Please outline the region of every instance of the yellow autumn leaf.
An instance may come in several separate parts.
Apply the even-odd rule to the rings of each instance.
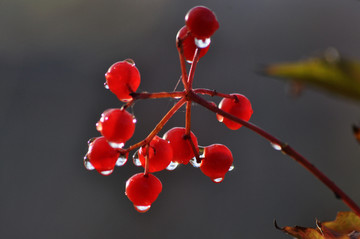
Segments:
[[[342,58],[334,48],[330,48],[320,57],[316,57],[301,61],[270,64],[263,70],[266,75],[288,79],[298,84],[305,85],[309,85],[351,98],[353,99],[360,100],[360,61],[355,61]]]
[[[327,222],[317,222],[317,228],[309,228],[296,226],[294,227],[287,226],[282,228],[278,227],[275,222],[275,227],[299,239],[360,239],[360,217],[355,214],[356,213],[350,212],[339,212],[335,220]]]

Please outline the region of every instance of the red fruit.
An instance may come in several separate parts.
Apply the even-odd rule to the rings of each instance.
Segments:
[[[89,163],[85,161],[87,161],[88,160],[91,164],[100,174],[104,175],[108,175],[112,173],[114,169],[116,163],[120,155],[120,153],[118,152],[110,146],[104,137],[98,137],[89,142],[89,147],[84,163]],[[90,170],[89,165],[85,165],[88,170],[89,168]]]
[[[131,59],[128,59],[123,61],[117,62],[110,67],[105,75],[107,87],[117,96],[119,100],[125,102],[129,101],[133,98],[130,94],[136,91],[140,84],[140,74],[134,63]]]
[[[219,183],[224,180],[225,175],[229,170],[232,165],[233,161],[233,157],[231,152],[225,145],[219,144],[214,144],[204,148],[204,154],[200,166],[201,171],[207,176],[211,178],[212,182]]]
[[[147,146],[144,146],[140,148],[138,153],[140,162],[143,167],[145,167],[145,159],[147,151],[146,147],[148,147],[148,154],[149,160],[148,158],[149,166],[149,172],[154,172],[161,171],[167,168],[167,167],[173,159],[173,151],[171,146],[169,142],[163,139],[158,136],[155,136],[151,141],[149,145]]]
[[[163,139],[169,141],[171,146],[174,153],[172,161],[175,162],[183,164],[188,164],[191,159],[195,157],[195,155],[191,145],[188,139],[184,138],[186,130],[185,128],[177,127],[171,129],[164,134]],[[190,136],[192,140],[197,151],[198,151],[198,142],[196,136],[191,132],[190,131]]]
[[[131,138],[135,130],[135,124],[136,120],[135,120],[134,116],[125,110],[121,109],[108,109],[102,113],[100,120],[96,123],[97,130],[109,141],[110,145],[116,148],[122,147],[125,142]]]
[[[198,38],[199,39],[205,39],[211,37],[214,33],[219,27],[219,24],[217,20],[216,16],[209,8],[202,6],[196,6],[189,10],[185,17],[185,21],[186,25],[194,37]]]
[[[149,210],[152,203],[155,201],[162,190],[162,183],[158,178],[151,174],[144,175],[144,173],[138,173],[129,178],[126,183],[125,193],[129,199],[134,205],[135,209],[139,212],[145,212]]]
[[[185,58],[188,63],[192,63],[195,52],[195,51],[197,47],[195,43],[195,39],[193,35],[189,32],[187,27],[185,26],[183,26],[178,32],[176,38],[178,42],[179,38],[182,42],[183,53]],[[201,49],[200,53],[199,58],[203,57],[208,51],[210,44],[206,47]]]
[[[232,96],[236,96],[237,99],[229,98],[223,98],[219,105],[219,108],[224,111],[237,117],[245,121],[249,121],[253,112],[250,101],[243,95],[239,94],[231,94]],[[217,117],[218,121],[223,122],[229,129],[236,130],[243,126],[242,125],[231,120],[218,114],[217,113]]]

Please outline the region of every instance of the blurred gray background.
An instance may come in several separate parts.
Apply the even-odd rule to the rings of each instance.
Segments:
[[[205,5],[216,12],[221,27],[213,37],[209,53],[199,62],[193,86],[214,89],[227,93],[239,92],[246,95],[252,102],[254,113],[250,120],[291,145],[327,174],[356,201],[360,204],[360,147],[352,136],[351,125],[360,121],[359,103],[308,89],[298,98],[291,97],[286,91],[288,84],[283,81],[262,76],[256,73],[260,66],[273,62],[294,61],[321,52],[331,45],[350,58],[360,59],[360,2],[353,0],[213,0],[205,1],[175,0],[124,1],[66,0],[0,0],[0,11],[0,233],[2,238],[189,238],[291,238],[274,228],[273,219],[281,226],[290,225],[315,226],[315,217],[323,221],[335,219],[337,211],[350,210],[323,185],[294,161],[271,148],[268,142],[245,128],[232,132],[217,121],[213,113],[194,105],[192,127],[201,145],[220,143],[227,145],[234,155],[235,170],[228,174],[222,184],[215,184],[198,170],[189,165],[180,167],[173,172],[161,172],[156,174],[163,182],[163,191],[148,213],[138,214],[124,194],[125,182],[132,175],[142,170],[130,162],[114,171],[112,175],[105,177],[84,168],[83,157],[87,151],[87,139],[99,135],[94,126],[104,109],[122,106],[114,95],[103,88],[104,74],[112,63],[128,58],[134,59],[143,77],[139,91],[172,91],[180,75],[177,52],[175,46],[175,34],[183,26],[185,13],[194,5]],[[139,101],[133,109],[138,121],[135,135],[128,143],[134,143],[144,138],[173,104],[172,100]],[[184,111],[182,108],[160,134],[175,126],[184,126]]]

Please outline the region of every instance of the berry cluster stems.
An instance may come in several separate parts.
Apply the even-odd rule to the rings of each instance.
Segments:
[[[183,91],[166,92],[150,93],[146,92],[140,93],[132,93],[133,100],[128,103],[124,107],[131,105],[137,100],[142,99],[170,98],[179,99],[179,100],[160,121],[149,135],[143,140],[131,146],[127,149],[118,150],[122,153],[127,153],[135,149],[149,144],[153,137],[155,137],[173,115],[186,103],[186,117],[185,121],[186,135],[193,149],[198,162],[201,160],[193,142],[192,141],[190,136],[191,124],[191,104],[194,102],[206,108],[211,111],[238,123],[253,131],[267,140],[278,150],[292,158],[306,169],[323,183],[340,199],[360,217],[360,208],[355,202],[321,171],[308,161],[305,157],[300,154],[290,146],[254,124],[236,117],[220,109],[206,100],[199,96],[199,94],[203,95],[216,96],[228,98],[233,98],[230,94],[221,93],[214,90],[202,89],[193,89],[192,85],[197,63],[199,59],[199,54],[201,50],[197,48],[188,75],[186,69],[186,64],[181,43],[182,39],[178,39],[177,49],[178,48],[180,64],[182,73],[182,80],[185,90]],[[148,174],[148,156],[145,165],[145,174]],[[148,146],[146,150],[148,151]]]

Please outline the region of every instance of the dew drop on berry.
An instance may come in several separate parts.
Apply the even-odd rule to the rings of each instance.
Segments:
[[[209,38],[203,39],[199,39],[195,38],[195,45],[199,48],[205,48],[209,46],[211,42],[211,39]]]
[[[94,170],[95,168],[90,162],[88,158],[87,157],[86,155],[84,158],[84,165],[87,170]]]
[[[146,212],[150,209],[151,205],[145,206],[138,206],[134,205],[135,208],[138,212],[142,213]]]
[[[137,123],[137,119],[135,118],[133,118],[132,122],[135,123]]]
[[[198,147],[199,151],[199,154],[200,158],[204,157],[204,153],[205,147],[199,145]]]
[[[176,169],[178,165],[178,163],[176,162],[169,162],[171,163],[167,166],[166,170],[167,170],[171,171]]]
[[[127,158],[126,155],[120,155],[120,156],[117,161],[116,164],[116,166],[122,166],[127,162]]]
[[[274,149],[278,151],[282,150],[282,146],[278,144],[274,143],[271,143],[271,145]]]
[[[201,163],[198,163],[196,157],[193,158],[189,161],[192,166],[196,168],[199,168]]]
[[[106,171],[102,171],[99,173],[105,176],[109,175],[114,171],[112,170],[104,170]]]
[[[104,88],[107,89],[109,89],[109,87],[106,81],[104,84]]]
[[[224,178],[216,178],[211,180],[214,181],[212,182],[218,183],[222,182]]]
[[[112,148],[117,149],[118,148],[122,148],[124,145],[124,143],[121,143],[109,142],[109,144]]]
[[[96,138],[97,137],[92,137],[94,138],[89,139],[87,143],[87,144],[91,144]]]
[[[124,60],[129,63],[134,66],[135,66],[135,63],[133,59],[129,58]]]
[[[234,168],[234,165],[231,165],[228,171],[230,172],[230,171],[234,170],[235,166]]]
[[[141,167],[141,162],[140,162],[138,154],[138,149],[134,154],[132,158],[133,158],[133,161],[134,165],[139,167],[140,165]]]

